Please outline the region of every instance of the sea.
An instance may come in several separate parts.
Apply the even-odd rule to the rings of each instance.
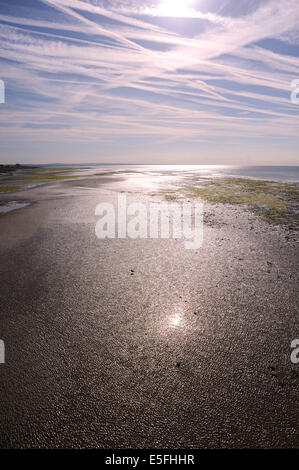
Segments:
[[[204,165],[156,165],[112,164],[86,164],[86,166],[100,167],[106,171],[138,172],[145,173],[152,176],[162,176],[171,173],[181,177],[196,176],[199,178],[229,177],[235,177],[274,181],[290,183],[299,183],[299,166],[262,166]]]

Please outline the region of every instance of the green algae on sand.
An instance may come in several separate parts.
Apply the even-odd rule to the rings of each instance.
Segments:
[[[0,192],[8,192],[15,191],[21,188],[20,187],[19,185],[12,185],[10,186],[0,186]]]
[[[298,228],[299,200],[299,185],[295,183],[286,183],[264,180],[254,180],[242,178],[231,178],[219,178],[202,180],[195,186],[187,186],[171,193],[164,193],[152,194],[158,196],[162,194],[167,201],[175,200],[181,197],[198,198],[213,203],[245,205],[262,219],[270,223],[289,224]]]
[[[244,204],[248,206],[264,220],[276,223],[284,223],[294,219],[299,202],[299,184],[284,183],[262,180],[254,180],[239,178],[220,178],[215,180],[210,180],[203,182],[200,186],[183,188],[183,192],[190,198],[200,198],[213,203]]]

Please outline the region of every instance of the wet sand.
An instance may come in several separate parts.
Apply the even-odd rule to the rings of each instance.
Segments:
[[[0,326],[0,337],[6,345],[6,364],[0,366],[0,444],[1,448],[58,447],[77,448],[95,447],[102,448],[282,448],[298,446],[298,367],[290,361],[291,341],[298,337],[298,304],[296,276],[298,261],[298,243],[285,227],[267,224],[242,207],[205,202],[204,244],[199,250],[185,250],[183,240],[99,240],[95,235],[95,206],[102,201],[116,203],[117,191],[129,191],[127,176],[118,174],[81,180],[61,181],[29,190],[1,195],[1,200],[31,202],[29,206],[0,216]],[[160,196],[151,196],[156,188],[149,186],[142,192],[142,176],[132,192],[127,194],[128,201],[157,202]]]

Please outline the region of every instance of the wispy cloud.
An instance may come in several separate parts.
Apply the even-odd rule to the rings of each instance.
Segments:
[[[290,82],[299,76],[298,28],[299,20],[298,1],[211,2],[215,8],[210,12],[205,1],[178,4],[176,12],[168,16],[169,2],[54,0],[29,1],[27,8],[10,8],[8,4],[0,9],[0,36],[1,78],[7,82],[7,99],[1,115],[3,138],[8,142],[99,142],[125,144],[127,139],[142,139],[158,145],[162,142],[212,142],[217,138],[245,139],[296,138],[298,134],[298,109],[290,101]],[[250,4],[250,8],[240,9],[240,4]]]

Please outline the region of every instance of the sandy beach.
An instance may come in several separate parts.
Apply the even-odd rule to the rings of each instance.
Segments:
[[[186,251],[182,240],[170,239],[98,239],[95,234],[95,207],[101,201],[116,203],[120,191],[132,202],[165,201],[165,196],[182,187],[182,181],[173,173],[159,178],[126,170],[99,175],[37,182],[41,185],[1,193],[1,205],[13,202],[29,203],[26,207],[0,215],[0,299],[1,339],[5,341],[6,363],[1,366],[0,397],[0,448],[7,448],[220,448],[292,448],[298,446],[298,365],[291,362],[291,341],[298,337],[298,310],[297,281],[298,245],[294,226],[288,218],[287,224],[264,220],[255,212],[243,205],[204,200],[204,238],[202,248]],[[180,193],[179,200],[190,197]]]

